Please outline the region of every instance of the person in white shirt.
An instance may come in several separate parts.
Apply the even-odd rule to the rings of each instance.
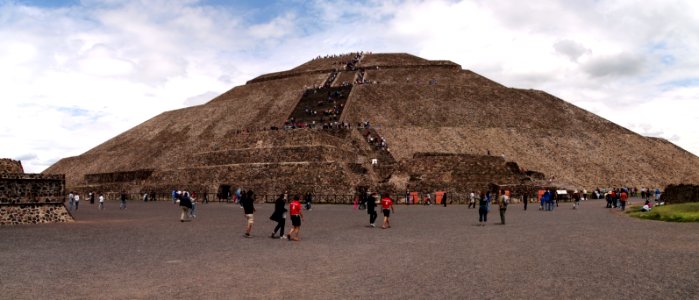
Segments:
[[[99,204],[98,208],[101,210],[104,209],[104,198],[103,194],[100,194],[99,199]]]
[[[77,192],[74,196],[75,209],[77,212],[78,208],[80,197],[78,193]]]

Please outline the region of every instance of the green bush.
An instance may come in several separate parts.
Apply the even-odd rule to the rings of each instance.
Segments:
[[[658,206],[654,206],[650,212],[642,212],[640,207],[634,207],[627,212],[631,216],[639,218],[672,222],[699,222],[699,202],[689,202],[691,203],[686,203]]]

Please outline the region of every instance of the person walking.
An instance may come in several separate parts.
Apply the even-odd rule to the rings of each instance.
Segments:
[[[126,205],[127,197],[126,193],[123,191],[122,190],[120,197],[120,209],[126,209]]]
[[[447,207],[447,192],[444,192],[442,198],[443,207]]]
[[[253,226],[254,220],[254,212],[256,211],[254,205],[254,193],[250,190],[243,194],[240,202],[242,206],[244,211],[244,215],[246,219],[246,230],[244,235],[247,239],[251,237],[251,231]]]
[[[506,191],[501,191],[501,195],[500,195],[498,203],[499,205],[499,210],[501,222],[502,225],[505,225],[505,216],[507,208],[509,204],[509,198],[505,192]]]
[[[300,241],[300,229],[301,223],[304,219],[302,211],[302,206],[299,200],[301,196],[297,194],[293,198],[289,206],[291,222],[292,222],[292,228],[286,237],[291,241]]]
[[[581,196],[578,190],[575,190],[573,194],[574,204],[573,209],[575,209],[579,208],[581,199]]]
[[[176,196],[179,201],[179,205],[181,210],[180,222],[192,221],[189,217],[189,211],[191,208],[191,200],[186,192],[177,191],[177,192]]]
[[[99,200],[99,202],[98,209],[103,210],[104,208],[104,197],[102,193],[100,193]]]
[[[286,215],[287,210],[285,207],[285,199],[284,194],[280,194],[278,198],[277,198],[275,202],[275,206],[273,214],[270,216],[270,220],[276,221],[277,223],[276,227],[274,228],[273,232],[270,237],[275,239],[277,231],[279,231],[279,238],[284,239]]]
[[[375,227],[375,220],[377,219],[376,204],[376,193],[372,193],[371,196],[367,197],[367,201],[366,205],[367,213],[368,213],[370,217],[369,221],[370,221],[369,225],[366,227]]]
[[[489,211],[490,205],[490,192],[485,193],[481,192],[480,191],[479,204],[479,225],[484,227],[487,223],[487,215]]]
[[[95,194],[92,192],[90,192],[88,197],[89,197],[90,204],[94,204],[95,202]]]
[[[69,206],[68,209],[71,210],[73,209],[74,199],[74,195],[72,191],[71,191],[68,196],[69,201],[68,202]]]
[[[76,193],[74,197],[75,210],[77,211],[78,209],[80,198],[79,193]]]
[[[387,193],[384,193],[382,198],[381,201],[382,209],[384,217],[384,221],[382,226],[382,230],[383,229],[391,228],[390,223],[390,214],[395,212],[392,199],[391,199]]]
[[[469,196],[469,202],[468,209],[473,208],[475,208],[476,204],[475,198],[476,198],[474,191],[472,191]]]

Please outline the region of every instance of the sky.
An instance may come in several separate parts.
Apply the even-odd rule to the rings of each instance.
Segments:
[[[449,60],[509,87],[543,90],[642,135],[664,138],[697,155],[699,150],[699,1],[661,0],[634,1],[574,0],[365,1],[357,0],[304,1],[146,0],[139,1],[91,0],[41,1],[0,0],[0,157],[21,160],[27,173],[39,173],[61,158],[79,155],[119,134],[163,112],[204,103],[235,86],[241,85],[258,75],[290,69],[319,55],[349,53],[354,51],[407,52],[431,60]]]

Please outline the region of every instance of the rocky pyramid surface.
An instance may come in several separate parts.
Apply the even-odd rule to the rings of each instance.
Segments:
[[[345,55],[319,57],[290,70],[260,76],[230,90],[202,105],[165,112],[78,156],[63,158],[43,173],[65,173],[68,189],[88,189],[142,191],[167,191],[179,187],[209,191],[220,190],[221,185],[242,186],[273,194],[285,189],[323,193],[351,194],[359,186],[390,189],[396,192],[410,190],[449,190],[457,193],[485,187],[488,183],[505,184],[549,183],[575,188],[617,187],[621,186],[654,187],[675,183],[699,183],[699,158],[665,140],[641,136],[543,91],[506,87],[448,61],[431,61],[407,54],[352,53]]]

